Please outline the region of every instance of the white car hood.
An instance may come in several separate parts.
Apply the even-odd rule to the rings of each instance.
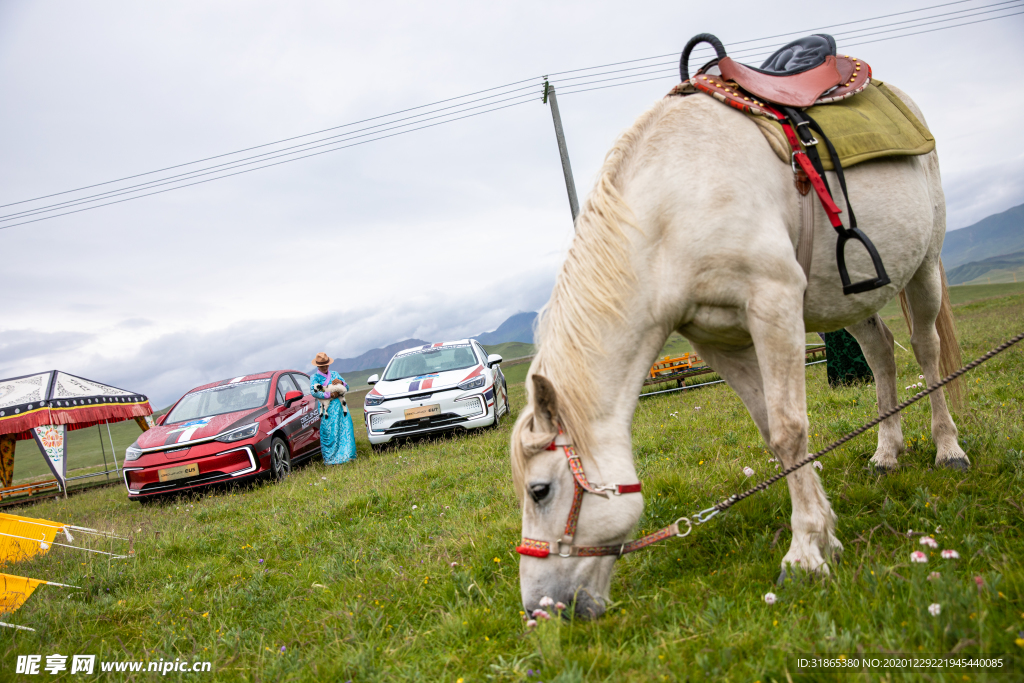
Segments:
[[[450,389],[462,382],[483,373],[483,365],[476,366],[443,372],[426,374],[415,377],[391,381],[378,381],[368,395],[382,395],[386,397],[391,397]]]

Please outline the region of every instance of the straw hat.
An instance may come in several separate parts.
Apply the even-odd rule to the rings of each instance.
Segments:
[[[316,366],[321,366],[330,365],[334,359],[330,358],[327,354],[323,352],[319,352],[316,356],[312,363]]]

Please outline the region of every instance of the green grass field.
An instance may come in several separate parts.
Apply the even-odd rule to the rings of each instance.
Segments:
[[[2,620],[36,628],[37,633],[4,631],[0,668],[8,677],[18,654],[96,654],[100,660],[209,660],[214,674],[169,674],[166,680],[285,681],[774,681],[998,681],[1024,678],[1024,535],[1020,519],[1024,502],[1024,349],[1013,348],[968,375],[971,408],[955,417],[973,466],[968,473],[934,470],[927,401],[914,405],[903,414],[907,451],[897,472],[882,476],[867,468],[874,437],[865,435],[823,458],[822,480],[839,516],[837,532],[846,549],[829,580],[805,578],[774,586],[788,542],[789,497],[783,483],[749,499],[684,538],[618,560],[609,615],[594,623],[548,622],[529,632],[521,620],[517,566],[520,515],[510,482],[508,444],[511,419],[495,430],[372,454],[358,426],[358,461],[330,469],[319,463],[297,470],[285,483],[179,499],[144,507],[128,501],[123,490],[111,487],[22,509],[24,514],[131,534],[135,542],[136,559],[115,561],[62,548],[3,571],[81,586],[80,590],[41,586],[21,609]],[[751,485],[776,471],[744,407],[725,385],[642,400],[635,415],[632,441],[646,505],[637,533],[646,533]],[[1012,656],[1016,671],[1000,674],[970,671],[803,674],[796,669],[796,654],[809,653],[986,653]],[[816,450],[876,414],[872,385],[830,390],[821,364],[806,370],[812,449]],[[966,358],[971,359],[1022,330],[1024,293],[1003,295],[954,307]],[[960,560],[944,560],[906,535],[911,530],[932,534],[941,548],[957,549]],[[911,354],[896,349],[900,388],[917,381],[919,371]],[[906,328],[898,316],[888,321],[898,341],[909,348]],[[524,405],[522,384],[510,386],[514,412]],[[927,564],[911,564],[910,552],[928,550]],[[761,597],[772,590],[779,602],[769,607]],[[123,680],[101,674],[80,680]],[[928,612],[931,603],[941,604],[939,617]]]

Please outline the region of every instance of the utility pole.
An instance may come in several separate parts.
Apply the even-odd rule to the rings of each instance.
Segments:
[[[543,102],[550,105],[561,162],[574,225],[579,212],[579,206],[572,172],[559,111],[554,86],[549,83],[545,76]]]

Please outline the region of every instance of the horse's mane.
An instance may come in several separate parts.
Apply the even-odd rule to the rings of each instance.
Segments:
[[[538,315],[535,333],[538,350],[529,373],[544,375],[557,391],[559,416],[562,427],[581,454],[590,452],[590,430],[586,428],[603,391],[593,385],[591,369],[602,353],[601,339],[607,328],[623,318],[626,295],[635,281],[626,226],[639,230],[633,214],[621,195],[622,186],[642,141],[647,137],[670,101],[663,99],[641,116],[619,138],[606,156],[596,184],[576,220],[576,233],[571,247],[558,275],[549,301]],[[527,454],[521,439],[521,429],[532,421],[532,404],[531,400],[516,425],[511,442],[511,456],[515,489],[520,498],[525,492],[523,479]],[[533,393],[528,379],[526,391]]]

